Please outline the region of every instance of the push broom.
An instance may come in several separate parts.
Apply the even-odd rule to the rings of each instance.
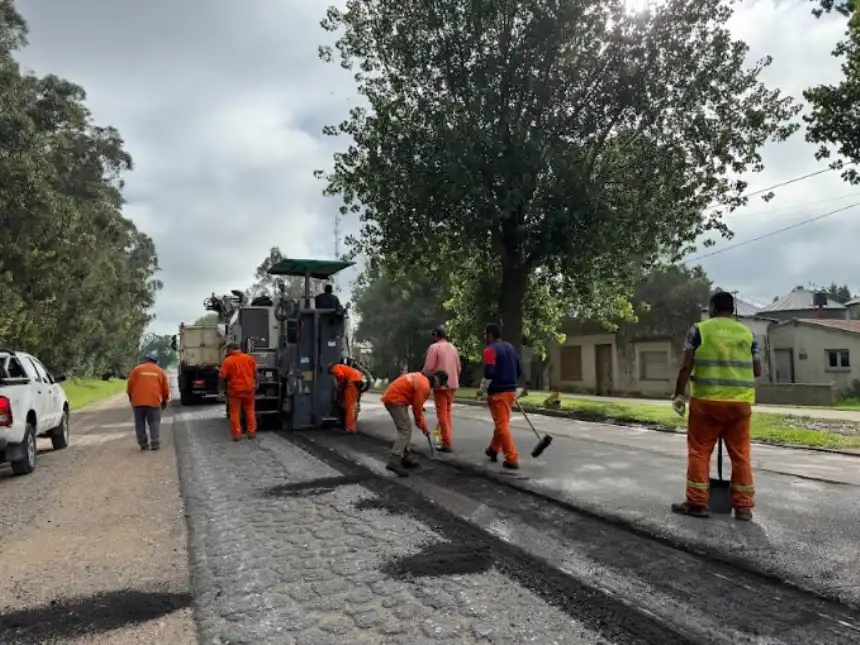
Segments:
[[[534,458],[539,457],[551,444],[554,438],[549,434],[545,434],[541,436],[532,423],[520,403],[518,399],[515,399],[516,404],[518,409],[523,416],[527,423],[538,439],[538,443],[532,451],[530,455]]]

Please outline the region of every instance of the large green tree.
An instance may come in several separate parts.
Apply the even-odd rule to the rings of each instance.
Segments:
[[[266,296],[276,299],[278,294],[276,286],[276,280],[283,280],[286,288],[285,290],[288,297],[295,299],[303,297],[304,293],[304,278],[289,276],[274,276],[267,273],[271,267],[286,258],[279,247],[272,247],[266,257],[257,267],[254,274],[254,282],[250,288],[249,293],[251,297]],[[311,295],[318,293],[322,288],[323,281],[311,279]]]
[[[57,369],[96,373],[125,366],[136,359],[142,333],[152,318],[150,311],[159,288],[157,255],[151,239],[140,231],[122,213],[122,173],[131,169],[132,162],[116,129],[94,125],[81,87],[52,75],[41,77],[22,72],[12,54],[26,44],[27,25],[10,0],[0,0],[0,243],[0,289],[3,293],[3,313],[0,317],[0,344],[32,352]]]
[[[334,47],[321,47],[321,56],[351,70],[368,107],[354,107],[345,121],[324,131],[353,139],[347,151],[335,156],[333,170],[326,175],[328,193],[342,196],[346,212],[359,213],[363,224],[357,249],[395,269],[416,263],[453,274],[452,323],[477,335],[488,314],[502,321],[507,338],[517,344],[529,326],[551,331],[566,312],[612,317],[629,311],[628,296],[643,266],[675,257],[707,229],[727,232],[721,215],[743,203],[746,183],[736,177],[762,169],[761,146],[792,134],[797,105],[759,80],[769,58],[747,65],[748,48],[726,29],[733,3],[719,0],[667,0],[656,9],[633,15],[623,0],[348,0],[344,9],[330,8],[322,27],[338,36]]]
[[[842,178],[853,184],[860,183],[860,177],[855,166],[860,162],[860,71],[860,16],[857,12],[856,0],[812,0],[817,5],[812,13],[818,17],[836,12],[846,18],[845,38],[838,43],[832,53],[841,63],[843,78],[839,83],[818,85],[803,93],[811,108],[810,112],[804,116],[807,126],[806,140],[819,146],[816,153],[817,159],[830,159],[835,149],[837,156],[833,163],[834,167],[843,169]]]

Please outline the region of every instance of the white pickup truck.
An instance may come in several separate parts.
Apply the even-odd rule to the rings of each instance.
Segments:
[[[37,458],[36,437],[50,437],[54,449],[65,449],[69,443],[69,405],[64,389],[58,384],[65,380],[65,375],[51,375],[38,359],[28,354],[0,348],[0,463],[8,461],[15,475],[31,474],[35,469]]]

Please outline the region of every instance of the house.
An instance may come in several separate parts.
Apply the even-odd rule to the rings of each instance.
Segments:
[[[856,381],[860,381],[860,321],[814,318],[785,321],[771,327],[769,333],[774,369],[774,382],[778,384],[834,384],[837,393],[844,393],[857,387]]]
[[[816,293],[801,287],[797,287],[788,294],[777,299],[757,312],[759,316],[779,321],[786,321],[794,319],[833,319],[844,320],[848,319],[848,312],[846,306],[828,298],[823,293],[817,297],[821,298],[822,305],[817,307]]]
[[[860,296],[853,298],[845,303],[843,304],[848,312],[848,319],[853,320],[860,320]]]

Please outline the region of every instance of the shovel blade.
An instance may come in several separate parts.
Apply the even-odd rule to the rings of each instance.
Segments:
[[[730,514],[732,510],[732,503],[730,482],[722,479],[710,479],[710,495],[709,506],[712,513],[717,514]]]
[[[531,453],[531,455],[534,459],[538,457],[551,445],[553,438],[551,435],[547,434],[543,436],[543,437],[536,446]]]

